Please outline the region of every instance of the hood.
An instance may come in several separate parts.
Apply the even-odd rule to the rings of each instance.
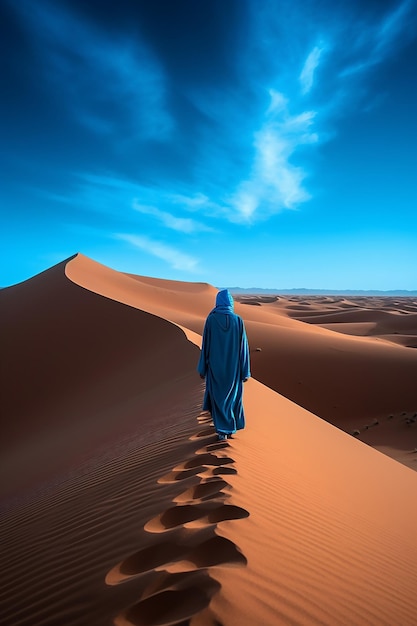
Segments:
[[[233,298],[227,288],[223,290],[219,291],[216,297],[216,306],[215,310],[219,312],[233,312],[234,308],[234,302]],[[227,311],[223,309],[229,310]]]
[[[230,315],[234,315],[234,302],[230,292],[226,289],[223,290],[219,291],[216,297],[216,305],[212,312],[213,316],[215,320],[219,326],[223,331],[227,331],[230,326]]]

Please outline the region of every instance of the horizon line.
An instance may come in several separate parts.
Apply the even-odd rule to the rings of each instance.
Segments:
[[[259,295],[266,294],[270,295],[274,294],[279,295],[339,295],[374,295],[399,296],[403,295],[407,297],[412,297],[417,296],[417,290],[397,289],[382,290],[378,289],[340,289],[318,288],[306,288],[302,287],[294,288],[266,288],[252,287],[248,288],[238,287],[218,287],[218,289],[227,289],[232,293],[244,295]]]

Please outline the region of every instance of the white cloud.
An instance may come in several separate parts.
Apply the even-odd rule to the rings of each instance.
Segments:
[[[197,271],[198,259],[184,253],[172,247],[144,236],[128,234],[116,234],[115,238],[125,241],[149,254],[150,254],[167,262],[172,268],[189,272],[193,272]]]
[[[320,57],[324,49],[316,46],[309,54],[304,64],[303,68],[299,77],[303,94],[307,94],[312,88],[314,81],[314,73],[319,63]]]
[[[314,111],[306,111],[298,115],[291,116],[288,111],[288,100],[278,92],[270,89],[271,103],[266,112],[264,123],[254,137],[254,146],[255,150],[250,177],[240,183],[237,190],[230,200],[230,204],[236,214],[230,216],[233,221],[252,222],[259,211],[263,215],[272,214],[284,209],[293,209],[299,204],[310,199],[310,195],[302,186],[307,173],[303,169],[292,164],[291,158],[299,146],[306,144],[315,144],[318,140],[318,135],[311,130],[316,115]]]
[[[270,102],[266,108],[260,128],[252,135],[253,157],[247,177],[241,179],[229,193],[220,191],[213,199],[201,192],[177,193],[147,186],[109,175],[82,174],[77,201],[101,211],[105,210],[121,217],[130,208],[155,220],[156,225],[152,225],[151,220],[146,224],[149,234],[156,228],[158,222],[168,229],[188,235],[206,232],[215,232],[215,229],[184,213],[198,213],[206,218],[251,224],[255,219],[262,219],[286,209],[292,209],[311,198],[303,184],[307,174],[304,169],[291,163],[294,154],[300,146],[318,143],[318,134],[314,131],[316,111],[303,111],[295,115],[290,115],[288,98],[277,90],[269,89]]]
[[[306,111],[296,116],[291,116],[287,115],[281,125],[282,130],[287,134],[292,134],[296,135],[303,134],[307,131],[313,123],[316,116],[316,111]]]
[[[250,222],[259,206],[260,198],[262,195],[262,185],[258,184],[257,181],[252,181],[248,180],[241,183],[236,193],[231,199],[231,205],[238,215],[232,215],[232,221],[245,221]]]
[[[288,99],[281,93],[273,89],[269,89],[269,93],[271,100],[270,105],[266,113],[267,115],[274,114],[278,113],[286,109],[288,105]]]
[[[210,202],[209,198],[205,195],[201,193],[196,194],[191,196],[189,196],[182,194],[171,194],[171,198],[174,203],[183,205],[184,206],[191,210],[195,210],[207,206]]]
[[[190,218],[177,217],[165,211],[163,211],[153,206],[144,205],[135,200],[133,203],[133,208],[140,213],[152,216],[159,220],[165,226],[170,229],[187,234],[205,231],[210,231],[214,230]]]
[[[179,214],[181,209],[190,212],[200,211],[204,208],[206,213],[215,206],[204,194],[197,194],[193,196],[186,196],[135,183],[123,178],[119,178],[109,175],[98,175],[86,173],[78,174],[82,182],[79,186],[76,201],[90,208],[102,211],[104,210],[121,216],[125,210],[132,208],[139,213],[153,217],[166,227],[172,230],[186,234],[192,234],[202,232],[215,232],[215,229],[193,218],[174,215],[171,211],[158,208],[155,204],[157,203],[165,208],[172,209]]]

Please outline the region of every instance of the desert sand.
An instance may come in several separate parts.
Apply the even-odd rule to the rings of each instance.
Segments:
[[[201,411],[204,386],[196,372],[203,323],[214,302],[216,288],[203,283],[182,283],[119,273],[79,254],[23,283],[0,291],[2,350],[1,524],[0,625],[162,625],[201,626],[360,625],[415,626],[417,611],[417,420],[417,302],[413,299],[310,297],[239,297],[235,309],[245,319],[251,351],[253,377],[245,386],[244,399],[247,427],[230,441],[217,443],[209,415]]]

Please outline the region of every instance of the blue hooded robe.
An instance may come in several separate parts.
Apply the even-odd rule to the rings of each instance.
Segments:
[[[231,434],[245,427],[245,422],[242,399],[243,381],[250,377],[250,362],[247,338],[243,321],[233,310],[234,306],[233,299],[228,290],[221,290],[217,295],[215,308],[208,315],[204,329],[201,354],[197,370],[206,380],[206,386],[203,409],[211,412],[216,432],[220,434]]]

